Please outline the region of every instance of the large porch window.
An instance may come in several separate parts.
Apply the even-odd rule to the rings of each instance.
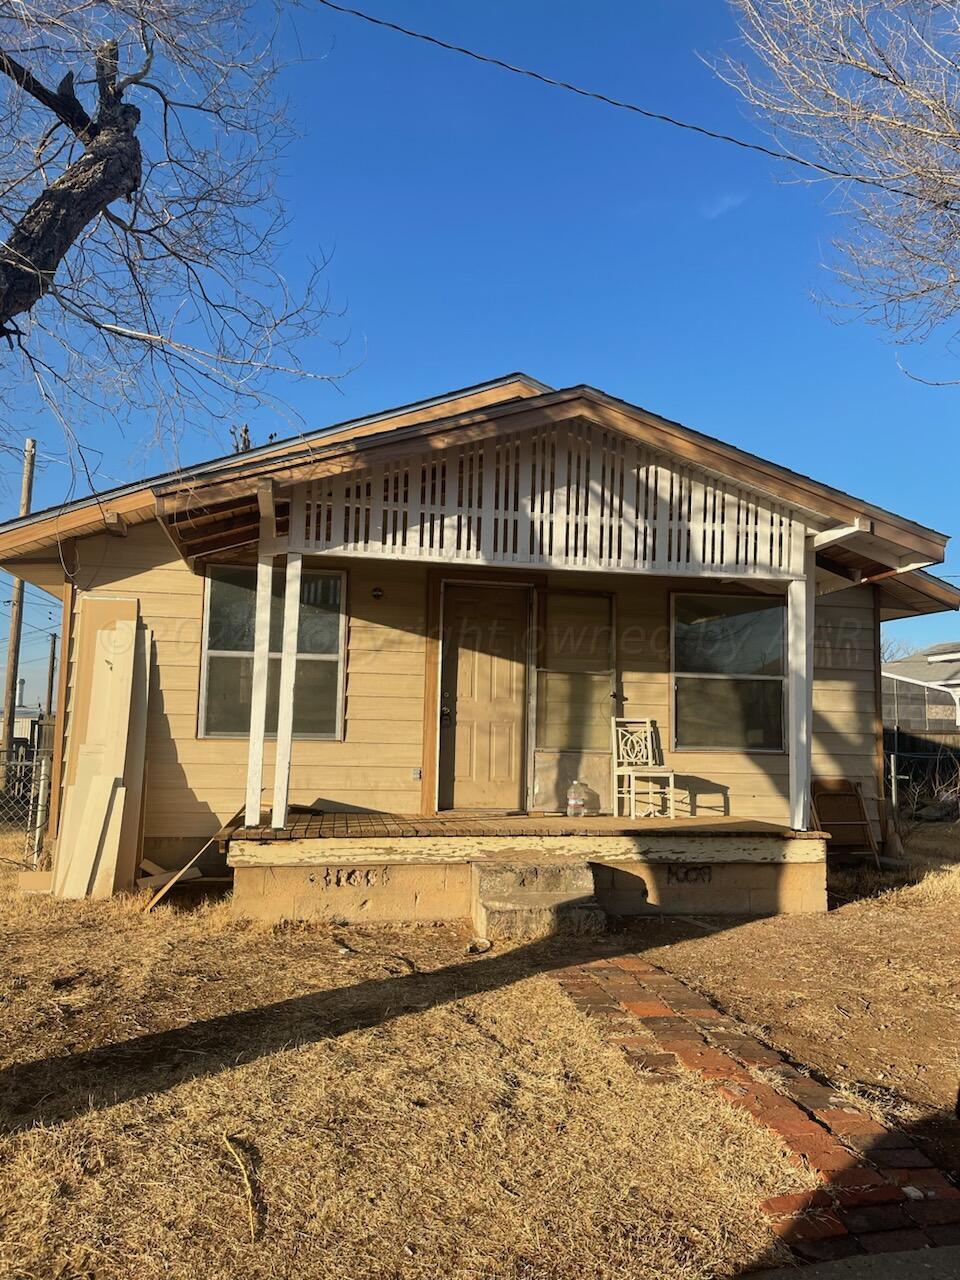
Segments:
[[[243,566],[220,566],[208,569],[200,724],[202,737],[246,737],[250,727],[256,600],[256,568]],[[343,575],[303,567],[301,582],[296,667],[296,698],[293,713],[293,732],[296,737],[333,738],[341,737],[344,640],[345,636]],[[273,574],[270,619],[270,648],[267,689],[266,733],[274,737],[277,729],[284,604],[284,572],[278,568]]]
[[[610,721],[613,705],[611,695],[614,689],[612,604],[609,595],[555,591],[547,591],[545,605],[544,630],[541,641],[537,699],[537,748],[562,752],[610,751]]]
[[[786,679],[785,637],[786,633],[786,607],[782,596],[674,595],[673,634],[673,738],[676,749],[783,752]]]

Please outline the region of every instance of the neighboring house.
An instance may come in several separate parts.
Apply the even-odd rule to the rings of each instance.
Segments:
[[[960,642],[944,642],[905,657],[883,664],[882,673],[884,726],[920,737],[954,732],[960,727]]]
[[[31,747],[35,745],[38,728],[43,712],[40,704],[30,705],[25,703],[24,696],[25,681],[22,677],[17,683],[17,699],[14,711],[14,730],[13,735],[15,747],[20,748],[25,745]],[[4,713],[0,707],[0,728],[2,728]]]
[[[39,512],[0,527],[1,567],[64,599],[63,637],[70,637],[60,695],[54,809],[69,782],[71,725],[89,698],[89,630],[122,609],[136,613],[152,636],[142,837],[148,858],[176,866],[239,813],[221,840],[236,874],[235,907],[246,914],[364,919],[464,917],[502,863],[525,863],[543,888],[556,858],[591,864],[595,891],[610,910],[770,911],[824,907],[824,838],[811,828],[811,776],[859,781],[879,835],[882,803],[879,631],[881,620],[958,608],[960,593],[922,570],[943,560],[946,536],[586,386],[556,390],[518,374]],[[594,813],[613,815],[612,716],[654,720],[660,745],[654,816],[561,817],[571,782],[580,780]],[[678,817],[660,796],[672,781]]]

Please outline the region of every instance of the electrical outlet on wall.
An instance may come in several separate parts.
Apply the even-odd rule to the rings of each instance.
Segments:
[[[412,779],[416,781],[422,780],[422,768],[417,767],[412,769]]]

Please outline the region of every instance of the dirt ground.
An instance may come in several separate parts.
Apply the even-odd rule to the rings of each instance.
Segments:
[[[605,1045],[548,974],[576,951],[573,944],[535,944],[468,957],[464,937],[450,929],[303,928],[268,930],[234,924],[224,904],[143,915],[135,902],[64,903],[6,895],[0,905],[0,1276],[70,1280],[155,1280],[298,1277],[537,1280],[709,1280],[782,1256],[757,1209],[760,1199],[809,1184],[766,1133],[692,1077],[647,1085],[617,1051]]]
[[[960,1166],[960,1127],[955,1117],[960,1069],[960,828],[951,824],[931,824],[917,829],[907,842],[911,873],[840,872],[833,886],[839,898],[870,893],[824,915],[775,917],[726,928],[649,952],[647,956],[704,992],[757,1030],[765,1040],[871,1104],[879,1115],[908,1124],[920,1135],[928,1135]],[[920,882],[898,888],[906,877]]]
[[[143,913],[137,900],[76,904],[16,896],[7,884],[0,905],[0,1276],[80,1280],[273,1278],[536,1280],[704,1280],[735,1275],[779,1256],[757,1208],[760,1199],[806,1185],[772,1138],[693,1079],[647,1085],[562,996],[550,972],[580,957],[576,943],[555,941],[466,955],[466,935],[449,928],[261,928],[232,922],[226,902]],[[837,876],[833,889],[847,904],[829,914],[759,920],[647,920],[616,940],[695,985],[777,1047],[944,1149],[960,1150],[954,1116],[960,1036],[960,839],[955,828],[924,828],[911,840],[912,886],[884,872]]]

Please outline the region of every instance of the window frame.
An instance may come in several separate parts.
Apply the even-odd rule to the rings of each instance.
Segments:
[[[538,752],[549,755],[574,754],[581,756],[610,756],[612,749],[610,741],[603,747],[552,747],[541,744],[539,738],[541,708],[540,703],[540,677],[549,674],[572,674],[609,676],[611,716],[615,713],[622,698],[620,686],[618,622],[617,611],[618,598],[616,591],[599,588],[580,589],[566,586],[556,587],[547,585],[539,589],[538,599],[543,598],[536,616],[536,642],[530,674],[534,695],[531,706],[531,733],[533,758]],[[557,671],[545,665],[546,632],[549,597],[561,595],[601,598],[607,601],[610,633],[609,655],[610,667],[579,671],[574,673]]]
[[[333,654],[296,653],[295,660],[337,661],[338,673],[336,692],[336,723],[333,733],[293,733],[293,740],[314,741],[345,741],[345,700],[347,645],[347,571],[338,569],[327,569],[305,562],[302,572],[340,578],[340,599],[337,653]],[[210,609],[211,571],[220,568],[252,570],[256,582],[257,565],[226,563],[219,565],[206,565],[204,572],[204,590],[201,629],[201,657],[198,706],[197,739],[244,741],[250,738],[249,726],[245,733],[208,731],[206,725],[207,706],[208,660],[210,656],[237,657],[247,656],[247,651],[237,650],[211,649],[208,644]],[[275,732],[265,731],[264,741],[275,741],[278,736]],[[282,653],[270,651],[267,659],[282,658]],[[248,654],[252,660],[254,653],[252,649]]]
[[[788,751],[788,704],[789,658],[787,604],[786,596],[778,593],[774,596],[762,592],[762,598],[776,598],[783,611],[784,672],[780,675],[752,675],[717,673],[677,672],[675,664],[676,642],[676,602],[679,597],[707,599],[718,597],[756,602],[759,593],[739,592],[715,592],[690,590],[670,591],[670,631],[669,654],[670,702],[670,751],[683,754],[718,753],[756,755],[786,755]],[[700,746],[678,745],[677,737],[678,717],[677,700],[678,686],[677,681],[685,678],[723,680],[748,680],[760,682],[779,682],[781,686],[781,743],[780,747],[718,746]]]

